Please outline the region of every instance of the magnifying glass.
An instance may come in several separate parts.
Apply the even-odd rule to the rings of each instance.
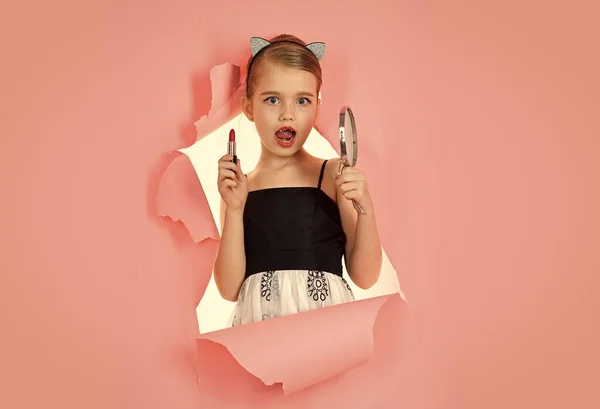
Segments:
[[[345,167],[351,167],[356,166],[358,154],[357,135],[354,116],[349,106],[343,106],[340,111],[339,120],[339,127],[340,149],[341,160],[338,170],[338,175],[340,177]],[[361,206],[353,199],[353,204],[363,216],[365,213]]]

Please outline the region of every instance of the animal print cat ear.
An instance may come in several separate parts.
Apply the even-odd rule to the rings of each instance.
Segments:
[[[325,51],[325,43],[323,42],[315,42],[308,44],[306,47],[316,56],[319,61],[323,58]]]
[[[257,37],[252,37],[250,41],[250,49],[253,57],[254,56],[260,51],[260,50],[269,45],[271,45],[269,41],[263,38]]]

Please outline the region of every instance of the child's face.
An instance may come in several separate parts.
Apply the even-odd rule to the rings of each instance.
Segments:
[[[317,98],[317,79],[312,73],[275,64],[265,64],[261,70],[255,89],[255,93],[250,101],[244,100],[244,112],[254,120],[259,135],[263,144],[269,151],[278,156],[290,156],[301,149],[313,127],[318,114],[319,106]]]

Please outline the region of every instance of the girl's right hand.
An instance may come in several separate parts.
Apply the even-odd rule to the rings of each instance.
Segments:
[[[232,210],[243,209],[248,195],[248,184],[247,177],[242,173],[239,158],[237,160],[237,164],[232,163],[233,157],[230,155],[225,155],[218,161],[218,189],[221,196],[228,208]]]

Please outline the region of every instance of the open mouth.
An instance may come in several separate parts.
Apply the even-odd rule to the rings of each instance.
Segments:
[[[281,145],[284,146],[290,146],[293,142],[296,135],[296,131],[291,127],[286,126],[279,129],[275,134],[276,141]]]

